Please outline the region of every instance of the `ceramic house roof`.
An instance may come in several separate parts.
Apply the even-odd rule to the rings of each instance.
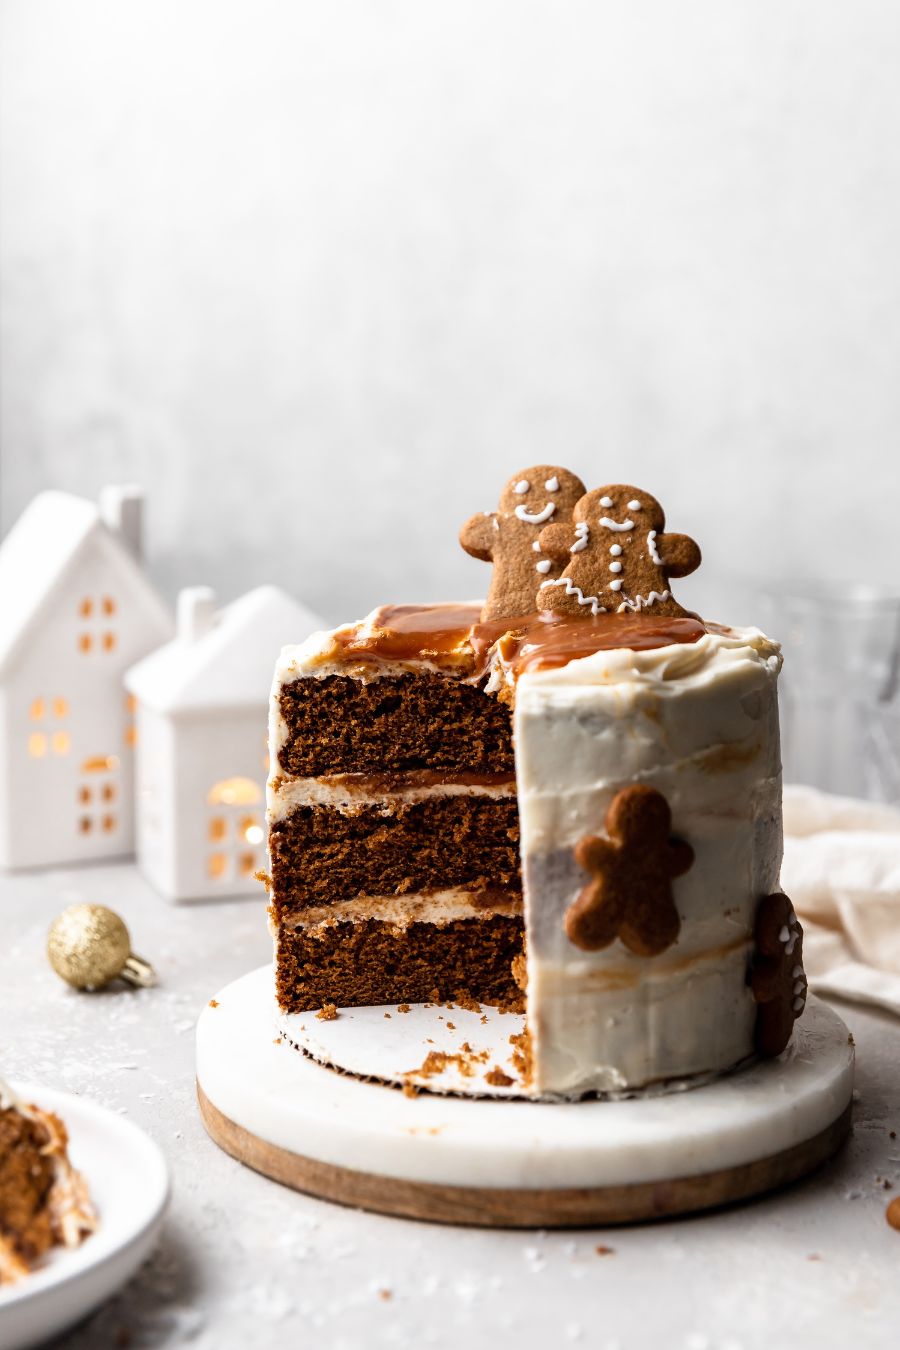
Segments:
[[[85,552],[97,548],[116,572],[118,586],[123,588],[132,603],[140,604],[142,624],[151,626],[150,639],[163,640],[172,630],[172,617],[128,545],[104,523],[98,504],[69,493],[52,490],[39,493],[27,507],[0,546],[0,677],[7,673],[27,647],[27,639]]]
[[[249,592],[216,612],[208,629],[195,637],[183,633],[136,664],[125,674],[126,687],[148,706],[162,713],[181,713],[267,705],[276,660],[283,645],[300,641],[323,624],[316,615],[276,586],[263,586]]]

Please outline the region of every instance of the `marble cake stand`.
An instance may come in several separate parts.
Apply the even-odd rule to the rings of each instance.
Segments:
[[[197,1088],[201,1114],[212,1139],[237,1160],[284,1184],[326,1199],[385,1213],[452,1223],[517,1227],[573,1226],[630,1222],[680,1214],[741,1200],[799,1178],[837,1151],[849,1132],[853,1073],[853,1044],[841,1019],[812,997],[786,1054],[694,1087],[617,1100],[556,1102],[527,1100],[518,1082],[509,1037],[522,1029],[522,1017],[416,1004],[404,1015],[395,1007],[342,1011],[334,1021],[320,1021],[313,1013],[279,1018],[274,1005],[271,967],[265,966],[226,986],[203,1011],[197,1027]],[[382,1079],[429,1089],[408,1095]]]

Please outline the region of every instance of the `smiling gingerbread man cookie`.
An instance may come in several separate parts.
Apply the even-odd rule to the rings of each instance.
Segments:
[[[655,615],[683,616],[687,612],[672,598],[668,578],[689,575],[702,561],[699,546],[687,535],[665,533],[665,515],[658,501],[647,493],[630,485],[609,485],[589,492],[578,501],[573,512],[574,529],[553,522],[540,533],[540,548],[554,562],[565,566],[560,576],[544,579],[536,601],[539,609],[570,615],[648,611]]]
[[[583,483],[576,475],[558,466],[538,465],[516,473],[503,488],[497,512],[476,514],[467,521],[460,532],[461,547],[472,556],[493,563],[491,585],[481,615],[482,621],[534,613],[537,593],[542,580],[557,578],[565,564],[565,558],[556,560],[546,555],[540,542],[541,531],[549,523],[561,525],[571,540],[573,507],[585,492]]]

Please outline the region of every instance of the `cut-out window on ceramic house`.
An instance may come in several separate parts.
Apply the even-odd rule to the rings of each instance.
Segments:
[[[207,874],[211,880],[226,882],[250,877],[263,866],[262,850],[265,839],[264,817],[262,807],[262,787],[247,777],[233,777],[214,783],[207,795],[208,812],[206,828]]]
[[[112,834],[119,828],[118,802],[120,789],[117,780],[120,759],[115,755],[90,756],[82,762],[76,793],[76,804],[78,812],[78,830],[80,834]]]
[[[28,752],[32,758],[45,758],[49,755],[65,756],[71,751],[71,737],[66,725],[69,712],[68,701],[62,696],[47,697],[39,695],[32,700],[29,710],[29,719],[33,729],[28,734]]]
[[[136,719],[138,700],[134,694],[129,693],[125,694],[125,726],[124,737],[126,745],[133,749],[136,745],[138,737]]]
[[[77,635],[77,647],[80,653],[87,655],[93,653],[110,653],[116,650],[117,644],[116,618],[118,608],[116,599],[110,595],[103,595],[99,597],[86,596],[81,599],[78,605],[79,628]]]

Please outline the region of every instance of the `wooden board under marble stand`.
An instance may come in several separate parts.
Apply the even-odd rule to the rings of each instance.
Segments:
[[[421,1092],[412,1098],[393,1087],[327,1068],[293,1046],[276,1023],[270,969],[263,967],[222,990],[202,1013],[197,1032],[198,1101],[203,1122],[214,1141],[234,1158],[281,1183],[324,1199],[388,1214],[447,1223],[507,1227],[602,1226],[668,1217],[736,1202],[792,1182],[822,1164],[840,1148],[850,1129],[853,1047],[844,1025],[833,1011],[812,998],[786,1055],[682,1092],[616,1101],[546,1102],[471,1096]],[[420,1009],[416,1020],[391,1026],[393,1054],[404,1034],[415,1041],[399,1065],[421,1064],[417,1039],[425,1028]],[[386,1010],[371,1010],[351,1036],[345,1024],[337,1058],[346,1062],[354,1036],[370,1042]],[[447,1013],[434,1008],[432,1031],[446,1037]],[[497,1024],[482,1029],[492,1055],[499,1043]],[[313,1023],[308,1035],[322,1054],[323,1028]],[[504,1043],[516,1020],[507,1015],[500,1024]]]

